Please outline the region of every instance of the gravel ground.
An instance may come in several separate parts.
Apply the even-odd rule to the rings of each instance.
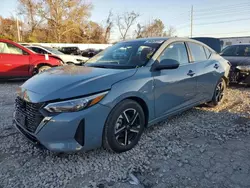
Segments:
[[[196,187],[201,188],[210,187],[227,188],[250,187],[250,92],[250,88],[245,88],[235,87],[228,89],[224,104],[214,109],[208,108],[194,108],[186,112],[173,117],[166,122],[154,126],[147,129],[138,146],[132,150],[128,152],[120,154],[113,154],[101,149],[96,150],[84,153],[56,155],[48,151],[43,151],[36,148],[14,129],[12,125],[12,114],[16,88],[22,83],[16,82],[9,83],[0,83],[0,187],[63,187],[67,188],[76,187],[97,187],[102,188],[106,187],[121,188],[146,187],[144,188]]]

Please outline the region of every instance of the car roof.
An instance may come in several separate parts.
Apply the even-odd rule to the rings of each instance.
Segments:
[[[187,42],[189,42],[187,41],[196,43],[205,44],[203,43],[193,39],[188,38],[176,37],[151,37],[147,38],[144,38],[134,39],[122,41],[119,42],[125,42],[140,41],[160,41],[162,40],[164,42],[171,39],[171,40],[175,40],[179,41],[182,40]]]
[[[246,45],[250,45],[250,43],[239,43],[240,44],[227,45],[230,46],[237,46]]]

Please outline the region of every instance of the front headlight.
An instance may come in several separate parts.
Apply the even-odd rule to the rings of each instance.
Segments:
[[[237,66],[236,68],[239,70],[243,71],[250,72],[250,65],[246,65],[244,66]]]
[[[107,91],[98,94],[83,98],[76,99],[59,102],[51,103],[44,107],[44,109],[51,113],[71,112],[76,112],[84,109],[94,105],[101,101],[107,94],[108,93]]]

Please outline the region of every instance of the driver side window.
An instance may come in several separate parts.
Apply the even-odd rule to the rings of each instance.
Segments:
[[[24,55],[25,53],[24,51],[16,46],[9,43],[1,42],[0,43],[0,53],[7,54],[11,54]]]
[[[186,47],[184,43],[185,42],[178,42],[170,45],[163,51],[159,58],[159,62],[160,62],[165,59],[170,59],[178,61],[180,64],[181,65],[189,63]]]

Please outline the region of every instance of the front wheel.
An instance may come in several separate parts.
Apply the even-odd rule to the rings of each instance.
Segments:
[[[215,88],[214,93],[212,100],[213,101],[210,101],[207,105],[211,107],[214,107],[220,105],[224,100],[224,99],[226,88],[227,87],[225,79],[221,78],[217,84]]]
[[[119,153],[127,151],[133,148],[138,142],[143,132],[145,125],[145,116],[142,107],[136,102],[132,100],[127,99],[118,104],[111,112],[107,120],[104,128],[103,139],[103,146],[107,149]]]
[[[45,65],[38,68],[38,73],[41,73],[51,68],[50,66]]]

